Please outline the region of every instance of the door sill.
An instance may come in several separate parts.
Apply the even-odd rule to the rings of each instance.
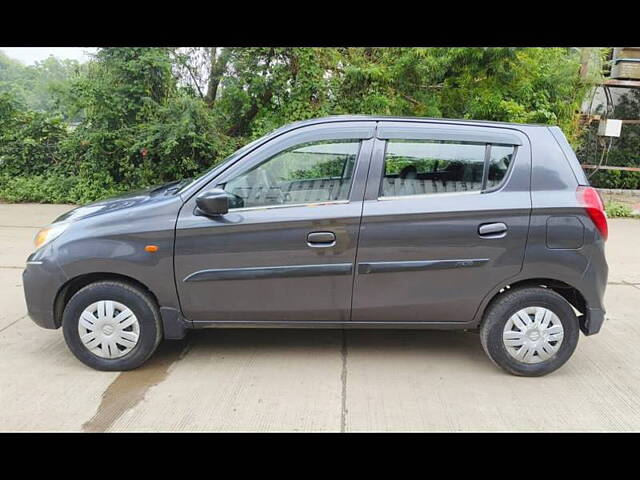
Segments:
[[[457,329],[474,328],[477,326],[472,322],[374,322],[352,321],[238,321],[193,321],[191,324],[193,329],[212,328],[263,328],[322,329]]]

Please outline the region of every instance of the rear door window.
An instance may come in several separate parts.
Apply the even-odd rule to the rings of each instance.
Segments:
[[[481,142],[470,142],[459,140],[425,140],[389,139],[387,143],[384,164],[384,172],[380,189],[380,196],[385,197],[464,192],[478,192],[492,190],[499,187],[507,174],[515,149],[513,145],[490,144]]]

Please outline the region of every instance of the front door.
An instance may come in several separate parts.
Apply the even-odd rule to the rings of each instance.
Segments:
[[[230,321],[258,322],[263,321],[347,321],[350,317],[355,257],[364,190],[376,122],[343,122],[304,127],[277,137],[235,163],[198,192],[202,193],[214,187],[223,188],[234,197],[228,214],[213,218],[201,215],[195,205],[196,194],[185,203],[178,217],[175,248],[175,277],[183,315],[193,322]]]
[[[529,190],[530,154],[527,138],[517,130],[452,124],[396,122],[379,123],[365,198],[357,259],[352,316],[353,321],[430,322],[470,322],[481,301],[490,290],[518,273],[522,267],[531,206]]]

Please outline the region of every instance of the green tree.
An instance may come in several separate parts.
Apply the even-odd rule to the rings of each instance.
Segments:
[[[125,190],[199,174],[248,141],[292,121],[334,114],[364,114],[445,117],[559,124],[575,145],[581,130],[575,116],[587,85],[579,79],[579,51],[565,48],[303,48],[274,47],[246,48],[230,47],[156,48],[102,48],[88,63],[80,65],[51,58],[28,68],[0,54],[0,109],[1,143],[0,198],[19,200],[84,202]]]
[[[77,121],[81,119],[77,115],[77,109],[70,108],[73,103],[70,87],[72,79],[80,74],[82,67],[76,60],[61,60],[52,56],[31,66],[26,66],[19,62],[8,57],[0,50],[0,92],[8,92],[15,96],[19,102],[33,110],[43,112],[59,113],[66,119],[70,121]]]

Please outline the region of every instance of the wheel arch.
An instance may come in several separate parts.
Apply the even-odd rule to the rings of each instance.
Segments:
[[[118,273],[106,272],[91,272],[93,273],[82,274],[69,279],[66,283],[61,286],[56,295],[54,302],[54,317],[55,327],[58,328],[62,325],[62,317],[65,306],[74,294],[87,285],[100,281],[111,280],[120,281],[139,288],[149,294],[158,308],[160,307],[157,296],[142,282],[132,277]]]
[[[537,278],[528,278],[506,283],[494,289],[484,300],[476,315],[475,322],[478,326],[481,324],[487,310],[501,295],[518,288],[533,287],[547,288],[559,294],[576,310],[581,314],[577,317],[582,325],[585,320],[588,306],[586,299],[579,289],[568,283],[557,279],[539,277]]]

